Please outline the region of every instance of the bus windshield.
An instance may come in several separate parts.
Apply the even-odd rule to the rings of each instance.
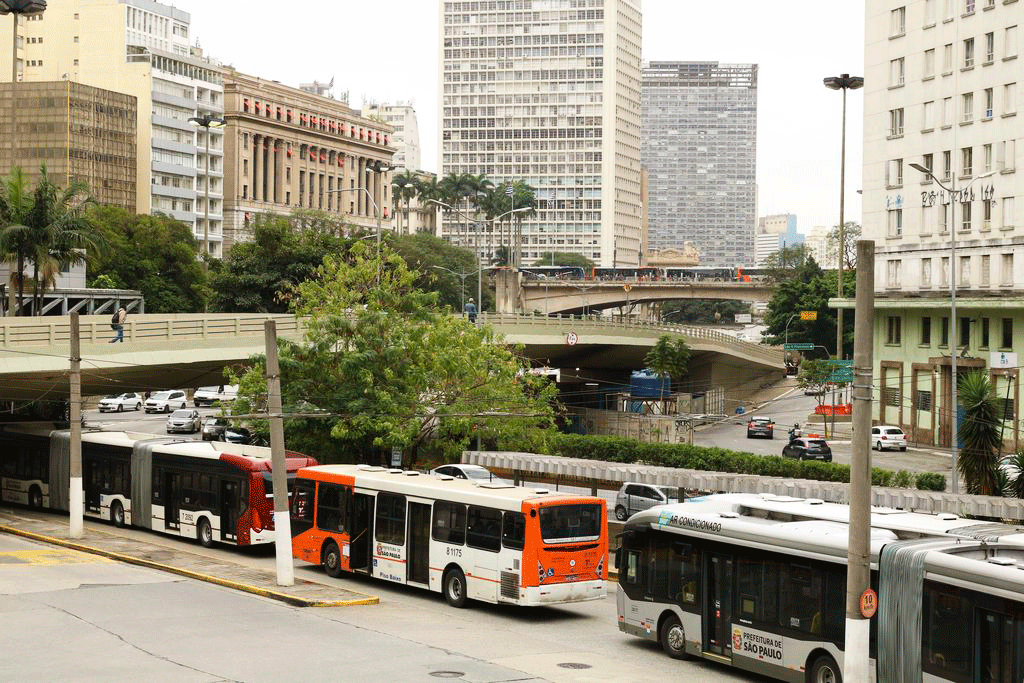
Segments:
[[[268,498],[273,497],[273,487],[272,472],[263,472],[262,477],[264,484],[265,493]],[[296,477],[296,473],[288,473],[287,476],[288,487],[289,491],[293,490]]]
[[[542,538],[545,543],[565,543],[585,541],[595,541],[599,539],[601,534],[601,520],[602,516],[600,504],[572,504],[547,506],[540,508],[540,525]]]

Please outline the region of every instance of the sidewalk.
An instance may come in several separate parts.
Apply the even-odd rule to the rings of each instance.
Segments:
[[[316,583],[296,578],[294,586],[277,586],[276,573],[199,555],[191,551],[190,540],[172,539],[180,548],[126,538],[117,534],[114,528],[89,519],[85,519],[84,538],[70,539],[68,519],[58,514],[10,508],[0,508],[0,531],[37,541],[98,555],[122,562],[164,571],[277,600],[299,607],[333,607],[378,604],[380,598],[343,588],[339,579],[337,586]]]

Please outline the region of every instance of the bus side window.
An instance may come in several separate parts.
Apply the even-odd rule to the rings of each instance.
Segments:
[[[502,544],[506,549],[521,550],[524,548],[525,538],[525,515],[520,512],[505,512],[503,519]]]
[[[292,519],[303,521],[312,525],[314,518],[314,508],[313,504],[315,489],[315,482],[310,480],[295,480],[293,487],[293,493],[290,512]]]
[[[465,544],[466,528],[466,508],[464,504],[436,501],[433,510],[434,515],[432,533],[432,538],[437,541],[460,545]]]
[[[377,496],[375,531],[376,538],[379,542],[395,545],[405,545],[405,520],[406,500],[404,495],[381,492]]]
[[[318,528],[325,531],[345,533],[346,529],[345,522],[345,517],[341,503],[341,493],[342,487],[336,484],[330,484],[321,482],[319,486],[319,495],[317,502],[316,522]]]
[[[779,625],[807,633],[820,633],[821,627],[822,592],[823,582],[820,570],[808,566],[792,565],[783,565],[781,573],[779,611]]]
[[[629,550],[626,554],[626,582],[630,584],[640,584],[640,552],[635,550]]]
[[[468,522],[466,539],[468,546],[484,550],[496,552],[500,549],[502,528],[501,511],[485,508],[470,506],[468,510]]]

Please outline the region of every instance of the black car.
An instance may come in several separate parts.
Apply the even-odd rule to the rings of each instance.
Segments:
[[[755,436],[759,436],[771,439],[773,438],[774,421],[767,417],[755,416],[750,418],[747,424],[747,438],[752,438]]]
[[[814,438],[796,438],[784,447],[782,453],[783,457],[789,457],[801,460],[818,459],[828,462],[832,462],[832,452],[825,440]]]

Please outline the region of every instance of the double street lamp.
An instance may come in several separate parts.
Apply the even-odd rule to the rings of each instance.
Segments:
[[[203,252],[203,268],[205,272],[208,268],[209,246],[209,223],[210,157],[210,129],[223,127],[226,123],[225,119],[209,114],[198,116],[190,117],[189,122],[205,130],[205,144],[204,213]]]
[[[442,270],[460,278],[461,282],[461,310],[465,313],[465,281],[468,276],[479,272],[478,270],[474,270],[466,272],[458,272],[443,266],[434,265],[432,268]]]
[[[954,208],[957,202],[970,201],[968,191],[975,182],[993,176],[997,171],[993,170],[975,177],[961,190],[955,191],[955,182],[948,187],[934,175],[930,169],[920,164],[910,163],[910,167],[926,175],[948,194],[950,201],[950,214],[949,218],[950,236],[949,274],[950,280],[950,318],[952,326],[951,365],[951,453],[952,475],[951,490],[954,495],[959,493],[958,457],[958,426],[959,428],[957,359],[959,352],[959,338],[960,328],[957,316],[956,287],[956,218]]]
[[[846,119],[846,96],[847,90],[854,90],[864,87],[864,81],[863,77],[842,74],[837,77],[827,77],[822,80],[827,88],[835,90],[842,90],[843,96],[841,139],[840,201],[839,208],[837,292],[839,298],[843,298],[843,273],[845,257],[845,218],[844,214],[845,192],[845,141]],[[840,360],[843,356],[843,307],[838,307],[837,312],[837,329],[836,358]]]

